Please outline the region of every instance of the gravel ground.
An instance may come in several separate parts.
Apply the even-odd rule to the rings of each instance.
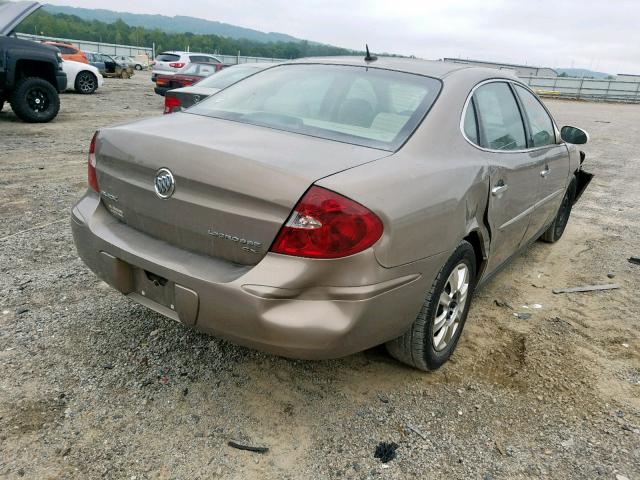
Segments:
[[[21,124],[5,106],[0,121],[0,478],[125,478],[129,479],[266,478],[367,478],[394,479],[417,478],[564,478],[640,479],[640,299],[640,268],[626,261],[630,255],[640,256],[640,156],[635,142],[640,136],[640,106],[548,101],[560,124],[576,124],[589,130],[593,139],[586,147],[588,168],[598,176],[577,205],[564,238],[555,245],[536,243],[476,295],[462,340],[452,361],[436,373],[426,374],[403,367],[378,348],[340,360],[317,362],[293,361],[252,351],[190,330],[137,305],[97,280],[76,256],[68,221],[69,208],[86,186],[86,151],[93,131],[103,126],[161,113],[163,99],[153,94],[148,72],[127,80],[110,79],[94,96],[64,94],[59,119],[48,125]],[[551,288],[616,281],[622,288],[606,292],[554,295]],[[385,465],[373,456],[380,441],[397,442],[397,457]],[[232,439],[270,448],[266,454],[238,451],[226,445]],[[514,311],[533,314],[525,320],[514,317]]]

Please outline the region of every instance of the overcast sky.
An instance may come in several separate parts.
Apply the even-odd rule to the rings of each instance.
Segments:
[[[362,49],[367,42],[373,51],[385,51],[433,59],[449,56],[557,67],[579,67],[614,73],[640,73],[640,0],[459,0],[453,1],[407,0],[236,0],[225,2],[206,0],[156,0],[152,2],[136,0],[46,0],[52,4],[166,15],[184,15],[219,21],[264,31],[273,31],[343,47]]]

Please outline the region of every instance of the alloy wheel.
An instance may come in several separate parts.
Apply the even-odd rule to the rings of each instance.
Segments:
[[[95,79],[92,75],[86,74],[80,76],[78,80],[78,84],[80,89],[83,93],[92,93],[95,89]]]
[[[469,269],[466,263],[461,262],[452,271],[448,278],[440,295],[433,326],[433,334],[432,338],[433,346],[436,351],[442,351],[455,339],[455,335],[458,330],[466,305],[470,281]]]

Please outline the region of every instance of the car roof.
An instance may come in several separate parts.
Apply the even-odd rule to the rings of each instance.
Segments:
[[[183,55],[204,55],[218,58],[217,57],[216,55],[208,53],[197,52],[189,51],[191,52],[183,51],[163,51],[157,54],[158,55],[168,54]]]
[[[394,57],[379,57],[373,61],[365,61],[364,57],[348,56],[350,57],[313,57],[294,60],[286,63],[291,64],[325,64],[355,66],[366,66],[372,68],[384,69],[416,74],[442,79],[452,74],[465,70],[472,70],[480,75],[482,70],[488,77],[494,77],[517,78],[511,73],[484,67],[477,67],[465,64],[425,60],[412,58]]]

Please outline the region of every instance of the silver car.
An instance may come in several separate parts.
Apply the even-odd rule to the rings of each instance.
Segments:
[[[99,277],[133,300],[182,323],[241,344],[292,357],[327,358],[347,355],[385,342],[394,358],[423,370],[436,369],[450,357],[463,329],[475,289],[522,249],[538,239],[553,243],[562,236],[573,205],[592,178],[581,169],[584,156],[574,145],[587,142],[586,132],[572,126],[558,129],[547,109],[528,87],[506,72],[450,63],[369,57],[297,60],[258,72],[183,112],[102,129],[92,139],[89,160],[89,189],[72,210],[73,235],[80,256]]]
[[[215,56],[209,54],[193,52],[173,51],[167,51],[157,55],[153,63],[152,77],[151,78],[153,82],[159,74],[168,75],[175,73],[190,63],[209,63],[213,65],[221,65],[222,61]]]

